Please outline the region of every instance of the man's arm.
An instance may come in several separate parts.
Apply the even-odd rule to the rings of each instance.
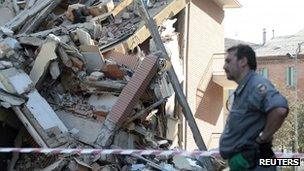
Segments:
[[[267,115],[267,119],[265,127],[263,130],[263,132],[258,138],[257,136],[256,142],[260,144],[270,142],[273,135],[281,126],[285,119],[288,113],[288,109],[287,109],[283,107],[279,107],[270,111]]]

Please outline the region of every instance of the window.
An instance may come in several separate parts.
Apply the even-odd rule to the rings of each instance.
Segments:
[[[266,78],[268,78],[268,68],[260,68],[262,69],[258,69],[257,72],[259,74],[265,77]]]
[[[295,73],[296,75],[295,71],[296,72],[294,67],[288,67],[286,70],[286,81],[287,85],[291,86],[295,86],[296,81],[295,78]]]

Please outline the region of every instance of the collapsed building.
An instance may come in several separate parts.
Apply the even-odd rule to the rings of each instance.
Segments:
[[[173,64],[169,61],[162,58],[156,47],[155,43],[151,40],[138,11],[138,6],[130,0],[126,0],[119,2],[108,1],[42,0],[32,1],[12,1],[11,6],[17,15],[6,23],[0,29],[0,51],[1,121],[15,130],[16,137],[12,143],[14,147],[69,148],[102,148],[125,149],[172,149],[180,147],[178,133],[180,116],[171,111],[180,110],[175,104],[174,91],[166,72]],[[192,160],[178,156],[159,157],[155,156],[145,157],[137,155],[127,156],[103,155],[87,155],[67,154],[63,155],[23,154],[14,153],[1,161],[6,162],[8,170],[111,170],[202,170],[204,166]],[[157,25],[163,24],[160,28],[162,39],[168,46],[177,45],[177,37],[173,25],[176,20],[164,20],[175,15],[182,9],[184,1],[172,1],[162,0],[157,2],[149,1],[145,2]],[[13,139],[7,135],[4,139]]]
[[[14,145],[18,147],[29,146],[47,148],[100,148],[145,149],[172,148],[172,142],[176,137],[167,128],[168,120],[165,111],[165,104],[173,92],[165,71],[169,61],[159,60],[156,54],[146,55],[138,45],[133,52],[126,54],[113,50],[114,45],[119,44],[141,27],[140,18],[135,5],[125,3],[131,3],[124,1],[115,6],[113,1],[76,3],[72,1],[67,2],[55,1],[38,1],[30,6],[27,2],[25,9],[1,28],[1,85],[2,93],[1,106],[9,113],[14,112],[23,125],[19,127],[18,140]],[[173,170],[173,165],[166,164],[168,159],[158,159],[156,166],[142,163],[147,163],[142,156],[92,156],[88,155],[44,156],[15,154],[10,161],[10,169],[24,170],[41,169],[64,169],[78,170],[82,168],[97,170],[118,170],[150,167],[163,170]],[[168,2],[161,1],[149,4],[150,10],[158,10]],[[168,30],[173,28],[170,21],[171,27],[163,28],[170,34]],[[178,116],[172,116],[174,122]]]

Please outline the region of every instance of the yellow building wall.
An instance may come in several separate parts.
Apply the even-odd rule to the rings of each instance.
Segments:
[[[224,10],[211,0],[191,0],[189,7],[189,34],[188,41],[187,72],[186,78],[187,84],[187,99],[194,116],[200,116],[200,114],[204,109],[204,107],[200,107],[200,102],[205,90],[200,90],[200,82],[204,75],[206,69],[210,60],[215,53],[220,53],[224,52],[224,26],[223,28]],[[208,149],[218,147],[218,133],[222,132],[224,124],[224,116],[221,111],[220,114],[214,114],[210,113],[210,115],[216,115],[217,119],[213,118],[213,122],[205,121],[196,117],[196,120],[204,141]],[[189,150],[197,149],[189,126],[188,125],[186,131],[185,148]],[[211,83],[211,88],[209,87],[210,92],[215,90],[213,89],[220,90],[216,83]],[[223,91],[220,93],[214,92],[214,96],[223,96]],[[203,80],[211,80],[210,77]],[[204,101],[204,105],[209,104]],[[223,103],[221,100],[219,103]]]

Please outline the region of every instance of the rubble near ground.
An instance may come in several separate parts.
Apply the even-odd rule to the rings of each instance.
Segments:
[[[164,150],[178,148],[177,135],[179,116],[172,113],[166,113],[166,104],[169,98],[174,102],[172,87],[168,81],[166,71],[166,61],[160,60],[158,53],[154,53],[153,48],[149,48],[144,51],[138,45],[141,41],[133,48],[122,48],[127,41],[139,30],[143,29],[143,23],[138,13],[136,4],[129,0],[117,1],[107,0],[103,1],[99,0],[78,1],[74,0],[32,0],[22,1],[15,0],[2,2],[0,12],[2,17],[3,10],[11,11],[6,15],[9,19],[3,18],[0,29],[0,109],[1,121],[16,130],[13,147],[70,148],[102,148],[125,149],[160,149]],[[82,155],[73,154],[57,155],[29,154],[13,154],[1,161],[9,161],[7,165],[8,170],[149,170],[204,170],[194,160],[178,156],[159,157],[155,156]],[[150,11],[156,13],[161,10],[172,1],[160,0],[156,2],[148,1],[147,5]],[[164,41],[175,40],[168,34]],[[167,32],[172,33],[173,22]]]

